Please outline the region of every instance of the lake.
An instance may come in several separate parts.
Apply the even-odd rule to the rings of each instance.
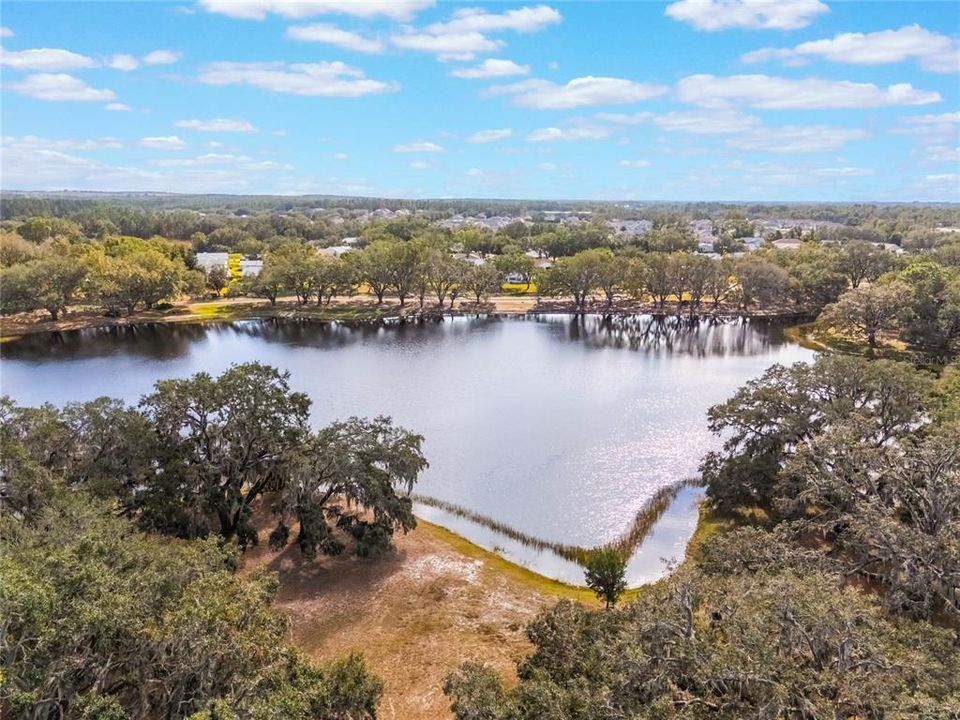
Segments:
[[[696,474],[701,457],[721,442],[707,430],[706,410],[771,365],[809,360],[814,353],[785,340],[781,327],[761,321],[696,321],[674,318],[545,315],[521,317],[466,317],[382,326],[359,326],[280,320],[256,320],[217,324],[161,324],[34,335],[2,344],[1,391],[24,405],[57,404],[109,395],[133,403],[159,379],[186,376],[202,370],[217,374],[233,363],[256,360],[290,371],[292,387],[310,394],[315,425],[350,416],[391,415],[400,424],[425,436],[424,451],[430,463],[416,492],[467,508],[543,540],[589,547],[619,538],[657,489]],[[682,489],[630,561],[627,580],[634,585],[663,574],[666,560],[680,560],[697,521],[698,488]],[[418,503],[417,513],[546,576],[582,584],[583,569],[548,550],[537,550],[446,510]]]

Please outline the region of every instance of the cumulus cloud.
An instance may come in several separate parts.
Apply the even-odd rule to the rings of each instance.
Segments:
[[[38,99],[50,101],[109,101],[115,98],[114,92],[108,89],[98,89],[90,86],[80,79],[67,74],[38,73],[29,75],[21,81],[7,84],[6,87],[16,92]]]
[[[90,190],[104,190],[200,192],[295,192],[318,191],[315,187],[305,188],[303,179],[281,172],[293,169],[289,165],[272,161],[256,162],[245,156],[211,155],[194,158],[157,158],[150,163],[155,167],[134,167],[111,164],[75,153],[113,142],[109,139],[73,141],[49,140],[27,137],[4,137],[1,141],[5,186],[36,190],[72,188]]]
[[[931,163],[960,163],[960,147],[956,146],[933,145],[926,148],[925,161]]]
[[[167,150],[180,150],[186,148],[186,143],[177,136],[153,136],[142,138],[139,143],[142,147]]]
[[[325,14],[342,14],[365,18],[383,16],[398,21],[408,21],[418,12],[435,4],[435,0],[331,0],[200,0],[201,6],[208,11],[242,19],[262,20],[271,12],[283,17],[296,19]]]
[[[399,144],[394,146],[394,152],[403,153],[436,153],[443,152],[444,148],[438,144],[430,141],[418,141],[406,144]]]
[[[929,31],[915,24],[895,30],[887,30],[870,33],[841,33],[830,39],[804,42],[792,48],[764,48],[744,54],[741,59],[746,63],[755,63],[776,59],[791,65],[803,65],[814,59],[821,59],[833,62],[863,65],[876,65],[900,62],[911,59],[916,60],[923,69],[935,72],[960,72],[960,44],[949,36]]]
[[[502,59],[487,59],[475,67],[458,69],[450,72],[451,76],[464,79],[479,79],[520,75],[527,75],[530,70],[530,65],[520,65],[510,60]]]
[[[406,34],[396,35],[391,38],[392,45],[400,49],[412,50],[433,53],[442,61],[457,60],[465,61],[474,59],[477,54],[498,51],[503,45],[503,41],[490,39],[478,32],[451,33],[439,35],[426,33],[410,32]]]
[[[593,116],[595,120],[621,125],[635,125],[647,122],[654,118],[654,114],[647,111],[643,111],[629,114],[619,113],[598,113]]]
[[[466,175],[472,177],[478,177],[484,175],[483,171],[478,168],[471,168],[466,171]]]
[[[659,85],[638,83],[630,80],[619,78],[585,76],[573,79],[563,85],[540,79],[532,79],[507,85],[495,86],[487,91],[486,95],[512,95],[517,106],[546,110],[567,109],[585,106],[632,103],[661,95],[667,92],[667,88]]]
[[[54,139],[44,138],[32,135],[24,136],[4,136],[2,142],[4,146],[15,146],[21,149],[40,150],[58,150],[89,151],[105,149],[119,149],[124,147],[122,141],[113,137],[106,137],[83,139]]]
[[[835,167],[819,168],[812,171],[812,174],[823,177],[852,177],[871,176],[877,174],[876,169],[866,168],[862,168],[846,166],[847,167]]]
[[[429,161],[419,160],[409,161],[408,165],[410,168],[419,170],[424,169],[428,169],[433,167],[433,163]]]
[[[355,97],[386,92],[396,89],[396,85],[367,78],[363,71],[340,61],[305,64],[301,63],[288,65],[282,62],[214,62],[202,68],[199,77],[200,82],[215,85],[248,85],[280,93],[310,96],[343,97]]]
[[[106,110],[117,112],[128,112],[132,110],[130,106],[124,103],[116,102],[111,102],[104,106]]]
[[[948,113],[919,115],[915,116],[906,116],[901,118],[902,121],[913,124],[931,124],[954,123],[960,123],[960,112],[950,112]]]
[[[0,47],[0,65],[19,70],[36,70],[47,71],[80,69],[97,67],[99,63],[93,58],[63,49],[51,48],[40,48],[17,51],[11,51]]]
[[[620,160],[617,164],[623,167],[640,168],[645,168],[650,166],[651,164],[649,161],[640,159],[642,160]]]
[[[290,27],[287,31],[287,37],[296,40],[312,42],[319,42],[334,45],[352,51],[371,54],[382,53],[385,45],[379,40],[367,38],[359,34],[344,30],[334,25],[325,23],[316,24]]]
[[[247,120],[236,118],[216,118],[207,120],[195,119],[178,120],[174,124],[175,127],[197,130],[203,132],[224,132],[253,133],[258,131],[256,127]]]
[[[867,133],[861,129],[844,128],[822,125],[798,126],[789,125],[777,127],[760,127],[728,139],[726,143],[728,147],[739,150],[782,154],[832,152],[841,149],[846,143],[866,137]]]
[[[349,155],[344,152],[336,152],[331,155],[331,158],[338,161],[344,161],[348,159]]]
[[[605,139],[612,134],[613,129],[608,127],[584,125],[563,128],[555,127],[546,127],[535,130],[525,137],[529,141],[538,142],[593,140]]]
[[[159,49],[149,53],[143,57],[143,62],[148,65],[162,65],[173,64],[179,61],[182,56],[181,52],[165,49]]]
[[[6,38],[13,37],[14,33],[11,29],[5,26],[0,26],[0,38]]]
[[[510,137],[512,134],[512,129],[507,128],[505,129],[492,129],[479,131],[467,137],[467,142],[477,144],[489,143]]]
[[[551,25],[562,22],[562,16],[557,10],[545,5],[508,10],[502,13],[491,13],[482,8],[464,8],[456,11],[449,22],[431,24],[425,29],[432,34],[452,34],[450,33],[512,31],[524,33],[537,32]]]
[[[759,118],[747,115],[735,110],[721,110],[715,111],[696,110],[692,111],[677,111],[655,116],[654,123],[665,130],[709,135],[714,134],[728,134],[741,132],[756,127],[760,124]]]
[[[790,109],[865,108],[905,105],[921,105],[941,101],[940,93],[920,90],[907,83],[894,84],[883,88],[873,84],[815,78],[795,79],[763,75],[741,75],[722,77],[705,74],[700,74],[682,78],[675,87],[678,100],[708,107],[722,107],[738,104],[764,109]]]
[[[122,71],[127,72],[137,69],[140,64],[137,58],[128,54],[115,54],[108,59],[105,63],[108,67]]]
[[[733,28],[791,30],[805,27],[818,15],[829,11],[828,6],[818,0],[679,0],[667,6],[665,14],[673,19],[691,24],[698,30],[713,31]]]

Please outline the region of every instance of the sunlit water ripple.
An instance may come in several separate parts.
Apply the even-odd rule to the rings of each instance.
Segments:
[[[786,342],[776,326],[738,321],[692,323],[684,319],[574,317],[561,315],[524,318],[448,318],[440,322],[359,328],[294,321],[246,321],[227,324],[143,326],[34,336],[4,344],[0,389],[22,404],[62,403],[108,395],[133,402],[160,378],[185,376],[201,370],[218,373],[234,362],[257,360],[290,370],[293,388],[310,393],[316,425],[352,415],[387,414],[426,437],[424,449],[431,465],[418,485],[418,492],[469,508],[545,540],[589,547],[617,539],[657,488],[695,474],[702,455],[720,443],[707,429],[705,411],[776,362],[790,363],[811,358],[812,352]],[[653,579],[663,572],[662,558],[679,559],[696,522],[696,488],[682,491],[628,565],[630,583]],[[548,552],[538,552],[443,511],[418,505],[419,513],[546,575],[574,583],[583,580],[581,568]]]

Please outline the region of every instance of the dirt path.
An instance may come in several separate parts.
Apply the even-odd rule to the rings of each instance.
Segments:
[[[372,670],[385,680],[385,692],[379,715],[388,720],[449,719],[448,701],[441,690],[445,676],[467,660],[479,660],[495,666],[508,679],[515,678],[515,664],[531,650],[524,628],[540,609],[556,602],[559,593],[587,597],[578,591],[524,577],[520,568],[505,572],[502,559],[421,520],[416,530],[396,539],[397,551],[372,561],[348,556],[305,561],[293,546],[276,555],[263,545],[245,555],[242,573],[264,568],[280,573],[277,607],[291,618],[291,641],[318,661],[330,661],[353,651],[361,651]]]

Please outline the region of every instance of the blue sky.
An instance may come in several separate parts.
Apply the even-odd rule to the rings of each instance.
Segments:
[[[444,3],[427,0],[202,0],[196,3],[132,2],[5,2],[1,8],[2,188],[457,197],[558,198],[653,200],[777,200],[960,201],[960,10],[954,2],[824,2],[817,0],[681,0],[677,2]]]

